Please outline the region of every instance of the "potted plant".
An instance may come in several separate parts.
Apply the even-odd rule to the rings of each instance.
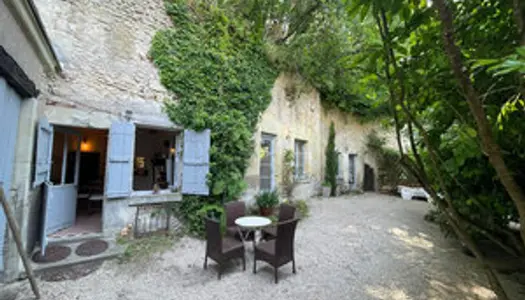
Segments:
[[[273,214],[274,208],[279,202],[279,195],[277,190],[272,190],[274,191],[264,191],[260,193],[255,197],[257,206],[259,207],[260,215],[263,216],[269,216]]]
[[[330,197],[331,191],[331,185],[330,183],[325,181],[322,185],[322,196],[325,197]]]

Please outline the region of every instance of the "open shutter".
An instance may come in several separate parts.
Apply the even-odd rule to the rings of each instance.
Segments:
[[[182,190],[182,194],[203,195],[209,195],[209,188],[207,184],[207,175],[209,172],[209,160],[210,138],[210,129],[199,132],[188,130],[184,130],[183,155]]]
[[[133,123],[127,122],[116,122],[111,125],[109,133],[108,144],[108,153],[106,175],[106,187],[105,191],[108,198],[126,197],[130,195],[132,190],[132,181],[133,159],[135,132],[135,127]]]
[[[36,187],[44,182],[49,180],[50,173],[51,167],[52,153],[53,139],[53,127],[49,123],[46,118],[41,118],[38,124],[37,141],[36,161],[35,174],[34,186]]]
[[[182,184],[182,168],[183,170],[182,161],[182,150],[183,132],[176,134],[175,143],[174,168],[173,177],[173,187],[179,190]]]

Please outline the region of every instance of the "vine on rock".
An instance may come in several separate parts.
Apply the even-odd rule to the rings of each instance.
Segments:
[[[153,40],[150,55],[159,72],[162,84],[174,95],[174,100],[166,102],[165,108],[169,116],[174,123],[193,130],[211,129],[210,170],[208,181],[211,193],[210,197],[198,201],[201,205],[182,205],[182,215],[186,218],[196,213],[202,206],[239,197],[245,188],[244,175],[254,148],[253,137],[259,118],[271,101],[270,91],[277,75],[266,59],[261,41],[251,34],[250,24],[241,19],[232,16],[226,11],[212,4],[192,4],[184,0],[166,1],[166,9],[173,22],[173,27],[157,32]],[[186,197],[183,201],[195,201],[194,197]],[[189,222],[199,222],[197,217]],[[189,228],[202,228],[196,225]]]

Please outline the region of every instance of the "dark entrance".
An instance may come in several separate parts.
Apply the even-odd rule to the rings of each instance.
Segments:
[[[364,191],[375,191],[375,178],[374,169],[367,164],[365,164],[364,183]]]

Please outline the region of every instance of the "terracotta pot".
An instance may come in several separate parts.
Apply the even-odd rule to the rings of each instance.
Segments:
[[[274,209],[273,207],[267,208],[261,208],[263,207],[259,208],[260,212],[260,215],[263,216],[271,216],[273,213]]]

